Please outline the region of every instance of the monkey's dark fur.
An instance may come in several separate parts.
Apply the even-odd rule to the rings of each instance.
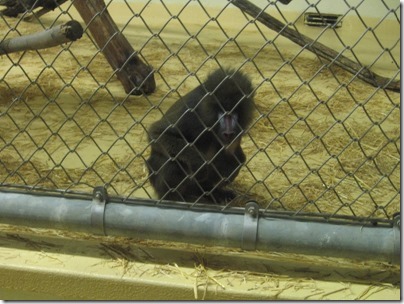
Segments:
[[[24,13],[29,10],[33,10],[38,7],[46,8],[50,10],[54,10],[58,6],[67,1],[55,0],[0,0],[0,6],[6,6],[6,9],[0,11],[0,15],[2,14],[6,16],[13,17],[17,17],[19,14]]]
[[[240,146],[241,136],[252,120],[253,104],[253,89],[250,79],[239,71],[219,69],[209,75],[205,82],[174,103],[167,111],[161,120],[154,122],[149,129],[149,140],[151,144],[151,157],[146,161],[149,170],[151,183],[161,199],[192,202],[210,202],[221,203],[232,199],[236,196],[234,192],[223,187],[234,180],[246,159],[245,155]]]

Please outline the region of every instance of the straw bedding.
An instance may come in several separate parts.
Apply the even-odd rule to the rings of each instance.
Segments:
[[[31,185],[44,188],[91,192],[94,186],[107,184],[109,194],[127,197],[155,197],[148,180],[144,161],[149,155],[146,130],[151,123],[159,118],[176,99],[198,85],[219,62],[223,66],[238,66],[245,63],[241,70],[249,74],[256,88],[256,102],[255,119],[242,144],[248,160],[233,186],[238,191],[256,199],[263,208],[386,218],[399,210],[400,169],[400,128],[399,93],[379,90],[359,80],[340,68],[327,69],[313,54],[303,50],[298,56],[287,48],[282,48],[282,57],[272,44],[265,45],[204,43],[202,49],[196,39],[184,44],[173,40],[164,44],[158,39],[152,39],[142,50],[142,55],[156,70],[157,91],[149,96],[127,96],[104,58],[93,45],[87,35],[67,48],[60,47],[45,50],[12,54],[2,57],[0,89],[0,130],[2,145],[0,152],[0,183]],[[22,34],[42,29],[41,25],[23,22],[17,25]],[[11,37],[6,24],[1,24],[1,31]],[[207,54],[215,54],[215,59],[209,59]],[[188,70],[197,73],[190,76]],[[250,56],[254,61],[246,61]]]

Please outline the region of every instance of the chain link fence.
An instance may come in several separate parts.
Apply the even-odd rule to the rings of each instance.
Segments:
[[[91,195],[94,187],[105,186],[109,194],[125,200],[140,198],[153,200],[157,204],[161,203],[150,183],[146,160],[151,155],[148,131],[152,123],[160,119],[175,101],[203,82],[212,70],[229,67],[248,75],[252,79],[255,95],[252,124],[247,128],[241,145],[247,158],[235,180],[229,186],[242,198],[222,204],[220,208],[243,206],[248,199],[256,200],[264,212],[285,211],[292,213],[388,220],[400,209],[400,93],[380,84],[373,85],[363,80],[361,72],[344,68],[338,60],[347,58],[387,80],[387,85],[400,80],[400,5],[395,1],[341,1],[337,4],[326,0],[283,3],[276,1],[256,1],[262,14],[266,13],[284,24],[278,31],[268,28],[255,16],[237,7],[237,2],[172,1],[105,1],[107,9],[121,31],[145,63],[153,67],[157,86],[153,94],[136,96],[126,93],[116,76],[118,71],[109,65],[71,1],[66,2],[39,18],[31,8],[15,17],[0,15],[0,41],[42,30],[72,19],[80,21],[86,31],[80,40],[53,48],[6,54],[1,57],[0,74],[0,184],[2,190],[39,192],[58,195],[77,194]],[[291,28],[298,37],[310,37],[314,43],[321,43],[338,53],[330,61],[311,49],[312,44],[298,45],[283,35]]]

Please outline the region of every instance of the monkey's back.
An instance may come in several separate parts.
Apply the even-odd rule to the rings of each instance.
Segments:
[[[240,125],[244,130],[252,120],[253,88],[250,78],[242,72],[227,68],[226,70],[218,69],[208,75],[207,79],[201,84],[175,102],[166,112],[162,118],[152,124],[149,130],[149,140],[158,139],[163,132],[176,133],[190,142],[194,141],[205,130],[211,127],[216,123],[218,118],[215,114],[218,110],[232,111],[237,106],[239,112],[243,113],[239,122]]]
[[[186,112],[195,112],[203,117],[200,119],[204,120],[205,112],[207,108],[206,104],[210,104],[211,108],[217,108],[219,103],[227,111],[231,111],[239,102],[241,107],[242,107],[244,103],[252,103],[253,87],[250,78],[242,72],[231,69],[218,69],[209,74],[206,80],[202,84],[198,86],[178,100],[168,109],[165,115],[170,123],[175,123],[177,119]],[[247,96],[251,97],[246,102],[240,102],[241,98]],[[247,112],[252,106],[248,104],[242,111]]]

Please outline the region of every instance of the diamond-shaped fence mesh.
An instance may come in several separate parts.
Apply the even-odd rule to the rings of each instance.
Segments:
[[[264,211],[285,210],[296,214],[307,213],[387,219],[400,210],[400,93],[386,85],[400,80],[400,4],[396,1],[338,1],[291,1],[288,5],[277,1],[257,1],[260,10],[283,23],[284,27],[277,31],[267,27],[255,16],[227,1],[152,1],[105,1],[106,8],[141,60],[153,68],[157,88],[152,94],[136,96],[126,92],[116,75],[118,70],[111,67],[77,11],[72,0],[39,17],[29,6],[16,16],[0,15],[0,41],[44,30],[72,19],[79,20],[85,31],[83,37],[77,41],[52,48],[11,53],[2,55],[0,69],[0,183],[2,190],[53,192],[60,196],[69,193],[91,193],[94,187],[104,185],[110,195],[124,199],[147,198],[162,203],[151,185],[146,161],[150,155],[149,131],[151,124],[162,118],[174,102],[201,84],[213,70],[230,68],[248,75],[252,82],[255,102],[252,123],[246,128],[241,145],[246,158],[237,176],[227,187],[239,195],[235,200],[222,202],[221,207],[243,206],[248,199],[256,200]],[[312,52],[310,44],[298,45],[283,35],[290,28],[300,37],[304,35],[336,52],[337,56],[327,60],[319,51]],[[347,58],[387,80],[385,84],[373,85],[361,77],[362,70],[343,68],[339,63],[341,58]],[[305,23],[305,16],[311,12],[322,24],[314,26]],[[326,23],[324,13],[337,15],[339,23]],[[199,203],[196,198],[191,207]]]

